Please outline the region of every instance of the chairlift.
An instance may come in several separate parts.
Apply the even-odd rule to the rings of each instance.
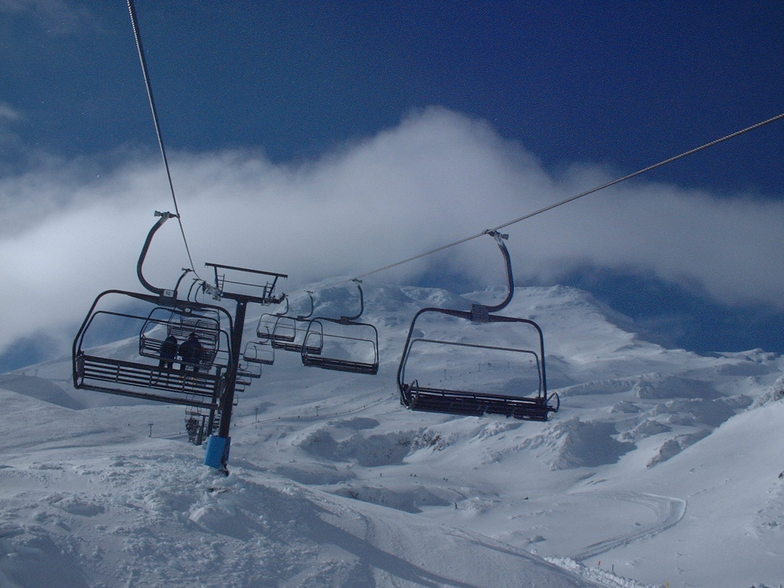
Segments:
[[[279,318],[288,314],[290,309],[288,296],[284,296],[283,301],[286,304],[284,310],[272,313],[264,313],[260,316],[256,331],[257,337],[262,340],[270,340],[273,336],[275,326]]]
[[[309,321],[313,314],[314,310],[314,301],[312,291],[307,291],[310,303],[310,309],[307,313],[295,316],[288,316],[289,306],[283,314],[278,315],[273,326],[271,337],[273,342],[286,343],[294,343],[297,338],[297,335],[302,333],[303,329],[298,327],[301,323]],[[296,350],[299,351],[301,344],[296,346]],[[285,346],[280,347],[285,349]]]
[[[242,373],[238,370],[235,382],[237,387],[241,387],[242,389],[237,391],[244,391],[244,389],[252,384],[252,377],[246,373]]]
[[[268,338],[263,338],[258,341],[251,341],[246,344],[242,355],[242,359],[249,363],[265,365],[274,365],[274,353],[275,351]]]
[[[261,378],[262,372],[262,364],[259,362],[249,362],[245,360],[241,360],[237,369],[237,378],[242,378],[243,381],[248,380],[247,385],[250,385],[250,379],[257,379]]]
[[[155,233],[173,214],[155,212],[160,218],[149,231],[137,263],[137,275],[141,283],[152,295],[119,290],[107,290],[97,296],[74,339],[72,347],[72,374],[74,387],[149,400],[178,404],[206,410],[213,416],[220,406],[220,399],[226,386],[226,376],[230,361],[220,365],[216,360],[219,356],[231,358],[232,317],[223,307],[177,299],[177,289],[189,269],[184,270],[173,290],[155,287],[145,279],[142,268],[145,257]],[[186,337],[192,332],[199,338],[204,352],[196,363],[176,358],[176,350],[162,354],[165,339],[170,335]],[[138,334],[138,345],[131,349],[118,343],[102,344],[107,333],[134,333]],[[229,331],[223,329],[224,318]]]
[[[199,446],[203,444],[206,439],[212,432],[210,422],[215,420],[211,418],[213,412],[207,413],[197,408],[187,407],[185,415],[185,426],[189,441],[195,445]]]
[[[374,325],[358,321],[364,310],[364,296],[359,280],[354,280],[358,288],[360,305],[359,312],[353,316],[343,316],[339,318],[317,316],[310,320],[301,347],[303,365],[325,369],[372,375],[377,374],[379,365],[378,342],[378,331]],[[314,353],[311,349],[318,349],[318,353]]]
[[[196,364],[181,359],[179,363],[187,363],[193,368],[197,364],[200,371],[209,371],[215,361],[218,352],[221,329],[219,312],[213,309],[199,308],[175,308],[158,306],[151,311],[146,322],[142,327],[139,342],[139,354],[146,357],[159,358],[166,339],[173,336],[178,346],[189,338],[191,334],[195,335],[201,346],[201,354]]]
[[[547,395],[544,343],[542,329],[533,320],[494,314],[507,306],[513,297],[514,289],[510,257],[503,240],[508,236],[493,231],[487,233],[495,238],[506,264],[508,283],[507,297],[499,304],[492,306],[473,304],[471,311],[432,307],[420,309],[416,314],[409,329],[397,375],[401,404],[412,410],[461,415],[499,414],[520,419],[546,421],[549,413],[559,411],[560,401],[557,394]],[[465,357],[473,353],[481,361],[494,354],[507,356],[510,367],[513,360],[533,372],[533,390],[495,392],[488,390],[489,375],[480,373],[471,378],[467,377]],[[408,364],[414,357],[427,366],[426,351],[460,352],[462,370],[456,369],[461,384],[453,384],[451,380],[438,382],[426,375],[411,378],[406,372],[413,371]],[[500,324],[507,324],[525,331],[532,343],[525,346],[505,345],[466,339],[481,326],[486,325],[496,330]],[[422,317],[444,315],[456,318],[461,327],[459,338],[427,337],[422,328]],[[512,381],[525,381],[524,377]]]
[[[307,291],[311,307],[307,313],[290,317],[288,304],[284,313],[277,313],[271,331],[268,336],[273,348],[285,351],[300,353],[305,342],[307,329],[314,311],[314,301],[312,291]],[[312,338],[308,344],[308,353],[315,356],[322,351],[318,338]]]
[[[220,350],[229,358],[230,338],[227,331],[220,329],[215,337],[215,347],[206,354],[208,359],[198,364],[187,364],[179,359],[161,357],[162,332],[175,332],[194,317],[199,324],[212,323],[212,313],[224,313],[230,323],[231,317],[223,308],[172,299],[165,300],[160,297],[118,290],[108,290],[98,295],[91,307],[74,340],[72,374],[75,388],[91,390],[212,410],[217,409],[222,391],[225,386],[225,366],[213,361]],[[132,352],[125,346],[114,344],[101,345],[100,337],[107,332],[127,332],[135,327],[138,334],[138,346]],[[130,301],[155,306],[151,312],[120,311],[112,309]]]

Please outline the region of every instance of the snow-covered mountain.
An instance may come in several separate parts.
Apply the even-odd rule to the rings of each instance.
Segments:
[[[491,290],[462,296],[440,289],[365,285],[365,319],[379,328],[381,364],[377,377],[303,368],[298,354],[282,352],[238,399],[233,421],[230,475],[224,478],[202,465],[204,449],[187,443],[183,408],[72,389],[69,357],[0,376],[0,400],[5,408],[0,458],[0,586],[323,586],[642,586],[777,586],[784,581],[784,401],[784,358],[759,350],[703,356],[680,349],[667,349],[638,338],[631,321],[571,287],[519,288],[503,314],[535,319],[545,333],[548,387],[560,395],[561,410],[544,423],[496,417],[462,417],[409,411],[399,404],[395,373],[413,313],[425,305],[469,309],[471,301],[496,302],[504,293]],[[417,359],[422,376],[503,389],[528,380],[503,358],[484,355],[469,360],[433,349]],[[316,290],[317,314],[350,314],[356,301],[350,288]],[[462,324],[459,337],[489,336],[498,347],[513,346],[521,335],[513,329]],[[435,317],[426,325],[441,336],[454,327],[446,317]],[[112,343],[115,352],[132,356],[139,344],[133,339]],[[290,298],[295,311],[309,305],[304,294]],[[247,339],[255,334],[256,323],[248,320]]]

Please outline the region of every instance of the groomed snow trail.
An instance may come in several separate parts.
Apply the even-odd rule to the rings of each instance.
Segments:
[[[642,505],[648,508],[657,515],[657,520],[654,524],[645,526],[635,533],[616,536],[588,545],[580,551],[570,556],[574,560],[580,562],[636,541],[651,537],[672,527],[681,521],[686,511],[687,504],[685,500],[646,493],[626,492],[616,492],[611,495],[615,499]]]

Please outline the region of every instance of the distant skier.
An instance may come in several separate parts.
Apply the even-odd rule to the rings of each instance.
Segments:
[[[203,350],[202,346],[195,333],[192,332],[186,340],[179,346],[179,352],[182,360],[181,363],[181,370],[185,370],[186,366],[190,366],[194,372],[198,372]]]
[[[160,354],[159,367],[167,368],[171,369],[173,367],[173,363],[178,351],[178,341],[173,335],[169,335],[162,343],[160,349]]]

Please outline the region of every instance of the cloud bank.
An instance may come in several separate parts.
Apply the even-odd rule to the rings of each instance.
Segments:
[[[498,225],[621,175],[595,165],[576,165],[552,175],[521,144],[501,138],[490,125],[439,107],[410,114],[400,125],[309,162],[277,165],[253,150],[195,154],[169,153],[173,177],[185,229],[198,273],[207,278],[206,261],[288,273],[290,287],[335,276],[355,276]],[[588,266],[635,272],[678,283],[728,305],[761,304],[784,309],[784,263],[781,256],[784,209],[782,198],[729,197],[638,180],[598,193],[506,229],[518,283],[552,283],[577,268]],[[0,275],[4,296],[0,352],[18,338],[40,331],[67,331],[80,321],[96,294],[107,288],[142,290],[135,277],[135,262],[156,210],[174,210],[158,157],[128,154],[108,171],[92,161],[50,161],[32,171],[0,179]],[[459,272],[470,278],[501,285],[505,276],[493,240],[484,237],[377,276],[387,282],[413,280],[427,272],[434,275]],[[170,221],[159,233],[149,253],[145,272],[150,282],[170,287],[188,261],[176,221]]]

